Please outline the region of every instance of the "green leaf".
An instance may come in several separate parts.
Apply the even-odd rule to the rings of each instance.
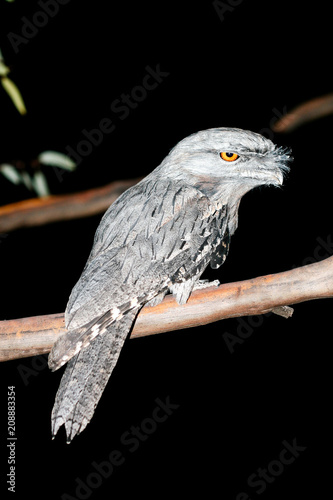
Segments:
[[[51,194],[50,193],[46,178],[43,173],[44,172],[38,171],[36,171],[32,179],[32,184],[35,191],[39,197],[49,196]]]
[[[3,60],[0,55],[0,77],[6,77],[10,70],[5,64]]]
[[[10,97],[12,101],[16,108],[22,116],[23,115],[27,113],[27,112],[22,96],[18,88],[14,82],[6,76],[2,76],[1,81],[2,85],[7,93]],[[0,66],[0,70],[1,72],[1,68]]]
[[[18,184],[22,183],[22,177],[15,167],[13,165],[7,164],[1,164],[0,167],[0,171],[4,176],[8,180],[14,184]]]
[[[27,187],[26,188],[30,190],[31,192],[34,188],[33,187],[32,180],[30,176],[26,171],[22,171],[21,174],[23,184]]]
[[[41,164],[45,165],[58,167],[67,170],[73,171],[76,167],[76,163],[70,158],[68,156],[58,152],[49,150],[51,151],[45,151],[39,154],[38,159]]]

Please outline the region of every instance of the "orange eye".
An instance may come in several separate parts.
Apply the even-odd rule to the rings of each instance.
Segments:
[[[239,155],[235,153],[229,152],[221,152],[220,155],[223,160],[230,162],[232,162],[238,159],[239,157]]]

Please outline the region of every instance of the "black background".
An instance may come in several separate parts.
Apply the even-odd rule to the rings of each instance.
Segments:
[[[66,153],[66,146],[75,147],[83,138],[82,129],[95,129],[103,118],[112,118],[117,128],[81,162],[76,172],[59,179],[52,168],[45,170],[53,194],[68,193],[103,185],[116,179],[144,176],[157,166],[178,140],[195,131],[216,126],[233,126],[262,132],[280,145],[291,146],[295,160],[283,189],[265,188],[248,193],[241,202],[239,227],[232,241],[230,254],[223,268],[205,276],[227,282],[278,272],[315,261],[319,239],[327,241],[331,234],[331,167],[332,117],[313,122],[288,135],[273,134],[270,128],[276,116],[302,102],[331,91],[331,40],[329,2],[318,3],[250,1],[224,2],[232,7],[221,20],[212,2],[126,2],[117,6],[110,2],[82,2],[71,0],[32,37],[15,51],[7,35],[11,32],[22,36],[23,16],[31,21],[41,8],[37,2],[17,1],[10,5],[1,0],[1,49],[27,105],[28,115],[20,117],[4,90],[0,89],[1,117],[1,163],[16,159],[31,159],[48,148]],[[50,373],[43,357],[22,359],[1,364],[1,495],[8,494],[4,476],[7,472],[6,425],[7,386],[15,385],[17,406],[16,498],[60,498],[65,493],[77,498],[76,477],[87,483],[95,470],[92,463],[105,461],[113,450],[119,450],[126,460],[86,498],[117,498],[137,494],[152,498],[198,494],[211,498],[235,498],[244,491],[252,498],[301,498],[305,494],[318,498],[331,491],[328,451],[331,447],[329,402],[332,387],[329,378],[330,303],[329,299],[298,304],[291,320],[275,316],[227,320],[204,327],[128,341],[90,425],[68,446],[63,431],[51,442],[50,415],[61,372]],[[68,295],[83,269],[100,216],[11,232],[0,239],[1,291],[1,320],[65,311]],[[147,67],[155,68],[169,74],[123,121],[109,109],[113,101],[142,83]],[[132,453],[120,441],[122,434],[149,418],[156,407],[156,397],[180,406]],[[307,448],[261,493],[246,483],[249,476],[278,458],[285,440],[292,442]],[[0,178],[1,205],[30,197],[31,193]],[[225,332],[236,335],[245,330],[250,334],[230,352],[225,340]],[[24,383],[21,367],[33,370]],[[330,251],[321,247],[322,257]]]

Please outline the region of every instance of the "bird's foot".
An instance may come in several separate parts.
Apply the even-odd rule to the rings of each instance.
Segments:
[[[219,280],[215,280],[211,282],[208,282],[210,281],[206,279],[204,280],[200,280],[196,282],[193,288],[193,291],[211,287],[218,287],[220,284]]]

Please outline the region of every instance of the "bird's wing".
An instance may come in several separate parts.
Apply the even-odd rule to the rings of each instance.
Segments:
[[[72,292],[66,311],[66,324],[68,331],[54,345],[49,357],[49,365],[52,370],[56,370],[102,333],[110,331],[109,326],[134,309],[139,308],[175,283],[183,283],[193,279],[201,274],[209,262],[213,251],[219,245],[227,223],[226,210],[224,206],[217,207],[212,205],[208,198],[195,188],[185,186],[173,181],[149,182],[128,193],[114,209],[110,208],[97,231],[91,255],[81,277]],[[189,286],[187,298],[191,290]]]
[[[217,210],[205,195],[196,189],[176,181],[163,181],[142,183],[129,190],[106,212],[96,233],[93,249],[86,266],[70,297],[66,311],[66,325],[68,329],[81,327],[113,309],[119,314],[123,314],[135,298],[142,303],[149,301],[171,281],[185,281],[194,275],[204,259],[206,266],[209,261],[208,257],[220,242],[226,227],[226,211],[224,205]]]

